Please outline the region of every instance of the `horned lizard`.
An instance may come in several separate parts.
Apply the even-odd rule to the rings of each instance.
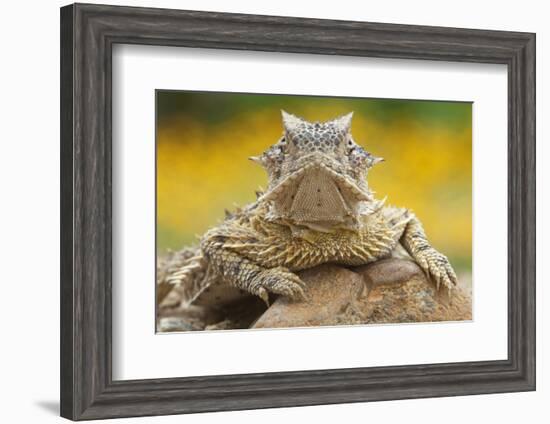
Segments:
[[[457,277],[447,258],[429,244],[420,221],[409,209],[385,206],[385,199],[377,200],[367,184],[367,174],[372,167],[383,160],[369,153],[355,142],[351,134],[352,113],[326,122],[309,122],[282,110],[283,133],[280,139],[259,156],[250,158],[266,169],[268,176],[268,186],[265,192],[259,192],[255,202],[232,213],[226,213],[225,220],[205,233],[200,240],[200,245],[177,252],[157,271],[157,282],[181,286],[188,304],[222,306],[250,294],[258,296],[267,303],[276,295],[285,296],[297,302],[307,296],[307,290],[295,272],[325,263],[335,263],[350,266],[362,265],[390,256],[398,249],[404,250],[416,261],[438,288],[442,285],[450,291],[457,283]]]

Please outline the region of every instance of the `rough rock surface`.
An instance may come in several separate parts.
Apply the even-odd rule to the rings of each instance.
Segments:
[[[308,299],[300,302],[292,302],[283,297],[276,299],[268,309],[258,298],[250,297],[223,310],[207,309],[195,306],[181,306],[178,291],[174,290],[165,297],[159,307],[158,331],[164,332],[175,331],[322,326],[365,324],[447,321],[472,320],[471,295],[466,287],[458,287],[450,297],[445,289],[438,290],[425,276],[417,264],[409,260],[391,258],[379,261],[364,266],[351,268],[327,264],[300,272],[300,276],[307,286]]]
[[[271,307],[258,319],[253,328],[295,327],[355,324],[369,324],[471,320],[471,298],[465,291],[458,289],[449,297],[445,290],[437,291],[433,284],[427,280],[421,269],[412,261],[396,259],[387,259],[365,266],[349,269],[333,265],[325,265],[305,271],[299,274],[307,286],[309,298],[304,302],[293,303],[283,298],[277,299]]]
[[[354,324],[362,322],[363,316],[358,305],[366,300],[367,288],[362,276],[347,269],[331,265],[323,265],[300,273],[300,276],[307,286],[307,300],[299,302],[292,302],[284,298],[278,298],[258,320],[252,328],[263,328],[349,324]]]

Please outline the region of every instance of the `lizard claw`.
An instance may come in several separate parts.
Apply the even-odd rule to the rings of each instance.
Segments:
[[[456,275],[447,257],[434,249],[432,249],[427,251],[424,257],[418,262],[428,275],[435,283],[438,290],[442,284],[450,293],[455,288],[458,283]]]
[[[268,308],[270,307],[269,296],[269,294],[267,290],[264,289],[266,288],[260,287],[258,290],[258,295],[264,302]]]
[[[288,297],[293,300],[306,300],[305,286],[302,280],[297,275],[282,267],[278,267],[264,270],[257,275],[253,286],[257,286],[254,292],[264,300],[265,293],[269,292]]]

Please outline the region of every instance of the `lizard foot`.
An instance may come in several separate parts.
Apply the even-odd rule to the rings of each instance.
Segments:
[[[456,275],[447,257],[436,250],[432,248],[423,252],[421,257],[418,259],[418,263],[435,283],[438,291],[441,285],[442,285],[450,291],[455,288],[458,282]]]
[[[268,294],[273,293],[285,296],[293,300],[302,300],[306,299],[305,287],[303,281],[295,274],[283,267],[278,267],[274,268],[266,269],[257,274],[250,286],[251,291],[263,299],[268,304]]]

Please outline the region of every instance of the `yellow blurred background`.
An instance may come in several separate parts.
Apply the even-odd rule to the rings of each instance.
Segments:
[[[352,133],[356,142],[376,156],[384,157],[386,161],[374,167],[369,174],[369,184],[379,198],[387,197],[387,204],[411,208],[422,221],[431,244],[448,256],[457,272],[471,270],[472,222],[472,103],[411,100],[370,99],[174,91],[157,91],[157,253],[197,243],[197,237],[224,218],[224,209],[230,210],[255,200],[255,190],[266,185],[267,178],[262,168],[246,158],[260,153],[278,140],[282,133],[280,110],[285,110],[311,121],[324,121],[354,110]]]

